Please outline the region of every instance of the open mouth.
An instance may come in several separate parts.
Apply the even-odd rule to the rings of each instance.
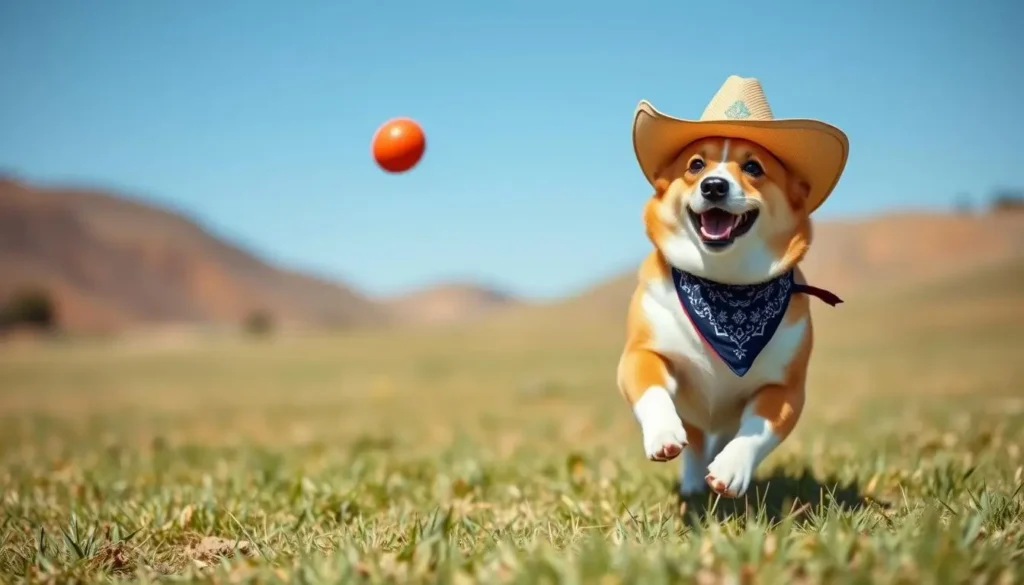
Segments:
[[[748,232],[756,220],[759,214],[759,210],[755,209],[739,214],[733,214],[723,209],[714,208],[699,214],[688,208],[688,212],[692,223],[704,244],[709,247],[716,248],[726,247]]]

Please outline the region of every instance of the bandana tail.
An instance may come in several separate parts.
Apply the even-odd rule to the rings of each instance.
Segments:
[[[794,284],[796,292],[802,292],[817,297],[824,302],[831,306],[835,306],[843,302],[841,298],[829,291],[814,286],[803,284]]]

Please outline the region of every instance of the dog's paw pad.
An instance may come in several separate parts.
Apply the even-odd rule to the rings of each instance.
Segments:
[[[664,444],[650,458],[655,461],[669,461],[677,457],[687,445],[687,443],[670,443]]]
[[[675,420],[664,420],[644,428],[644,446],[646,454],[649,460],[663,462],[672,460],[680,455],[688,443],[685,431],[680,420],[676,418]]]
[[[709,487],[716,493],[724,497],[731,498],[737,497],[736,493],[729,489],[728,485],[723,481],[709,474],[705,479]]]
[[[711,489],[722,496],[731,498],[743,496],[746,492],[753,476],[756,459],[755,454],[745,443],[734,442],[727,445],[708,467],[708,473],[705,479]]]

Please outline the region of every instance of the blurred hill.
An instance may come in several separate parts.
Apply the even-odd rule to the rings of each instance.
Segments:
[[[314,326],[377,328],[390,325],[478,324],[486,328],[564,329],[567,323],[620,328],[635,281],[634,270],[566,299],[531,306],[501,292],[471,283],[445,283],[395,298],[371,299],[349,286],[275,266],[213,234],[185,215],[97,190],[40,187],[0,178],[0,301],[25,285],[41,285],[56,299],[61,326],[72,331],[116,331],[158,324],[238,324],[255,311],[269,312],[277,322]],[[977,214],[902,213],[850,221],[816,223],[813,247],[803,266],[810,281],[847,299],[947,279],[1018,258],[1024,254],[1024,212],[1001,208],[996,211]]]
[[[899,213],[865,220],[823,223],[817,224],[811,249],[802,266],[809,280],[823,287],[835,289],[838,294],[858,295],[930,282],[991,265],[997,265],[1024,254],[1024,213],[1017,211],[995,211],[977,215],[921,213]]]
[[[268,311],[280,322],[315,323],[342,327],[386,324],[387,312],[351,288],[271,265],[217,237],[183,215],[102,192],[87,190],[33,187],[10,179],[0,179],[0,300],[26,285],[44,287],[56,300],[61,327],[74,331],[111,331],[158,323],[239,323],[253,311]]]
[[[383,301],[394,318],[399,323],[424,326],[457,323],[474,319],[521,304],[517,299],[500,291],[468,283],[446,283]]]

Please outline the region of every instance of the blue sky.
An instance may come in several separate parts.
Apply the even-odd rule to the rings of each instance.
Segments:
[[[728,74],[760,78],[777,117],[816,117],[838,125],[850,135],[852,151],[845,176],[817,216],[831,218],[909,207],[947,208],[959,192],[981,197],[995,186],[1022,186],[1024,16],[1011,0],[878,2],[798,1],[710,3],[670,2],[403,2],[342,0],[250,1],[0,0],[0,168],[32,180],[99,184],[185,210],[215,231],[277,262],[352,283],[369,294],[393,294],[445,279],[472,279],[538,298],[566,294],[632,267],[648,248],[638,215],[649,190],[632,156],[629,127],[636,102],[644,97],[671,114],[696,118]],[[412,116],[424,125],[429,145],[421,165],[407,175],[385,175],[372,164],[368,142],[379,123],[396,116]]]

